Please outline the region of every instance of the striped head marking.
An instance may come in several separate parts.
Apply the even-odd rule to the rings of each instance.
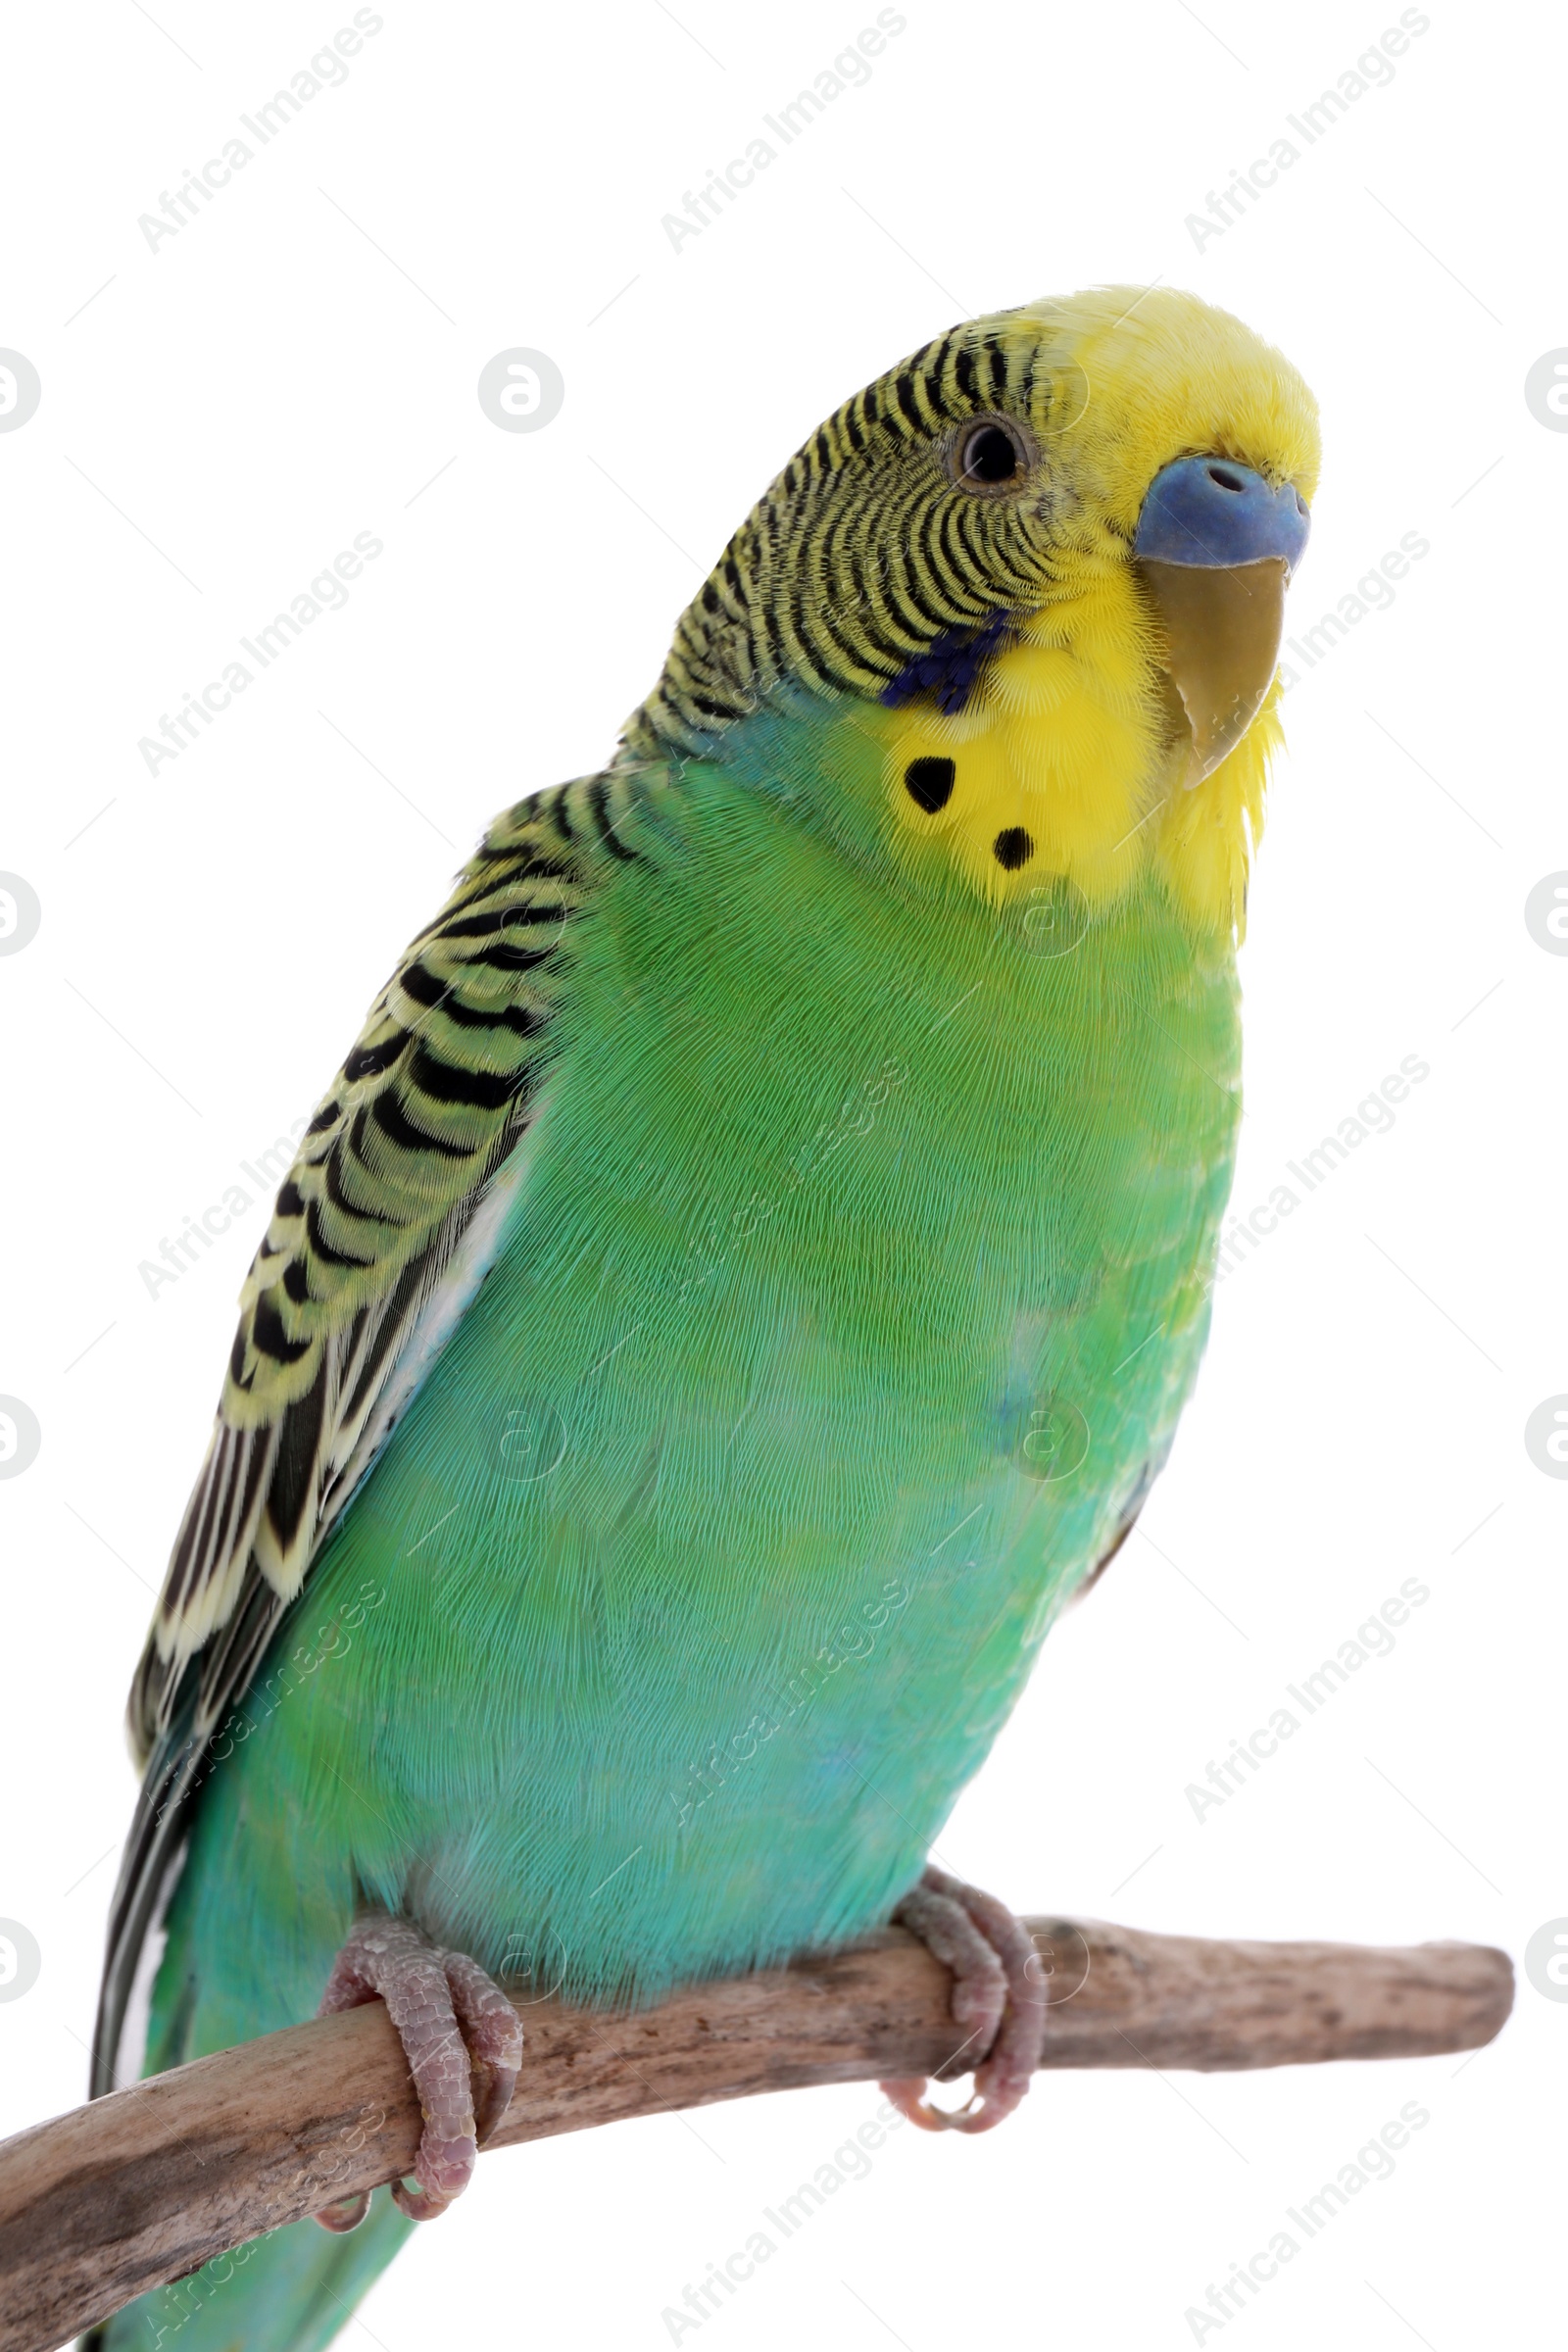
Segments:
[[[861,853],[893,857],[908,876],[945,888],[954,876],[1002,905],[1068,881],[1092,906],[1109,905],[1153,867],[1196,921],[1222,928],[1241,920],[1250,844],[1260,826],[1266,757],[1279,739],[1271,691],[1287,586],[1303,547],[1319,459],[1315,403],[1292,366],[1237,319],[1187,293],[1114,287],[994,315],[956,328],[855,395],[794,456],[733,538],[680,622],[660,683],[626,729],[630,754],[677,751],[793,779],[786,790]],[[778,727],[816,730],[811,761],[779,754]]]

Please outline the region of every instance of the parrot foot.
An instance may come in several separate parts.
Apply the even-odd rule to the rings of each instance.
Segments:
[[[419,2100],[423,2123],[414,2189],[402,2180],[392,2183],[392,2197],[408,2218],[421,2222],[439,2215],[466,2187],[481,2147],[506,2114],[520,2064],[523,2036],[515,2012],[500,1987],[466,1955],[437,1948],[408,1920],[373,1911],[358,1919],[334,1965],[317,2014],[326,2015],[381,1998],[400,2037]],[[337,2231],[352,2230],[364,2217],[369,2199],[363,2195],[339,2199],[315,2216],[323,2228]],[[475,2095],[472,2069],[478,2068],[481,2088]]]
[[[1005,2119],[1025,2096],[1044,2044],[1047,2017],[1046,1985],[1028,1930],[1001,1901],[929,1865],[921,1880],[891,1915],[953,1972],[952,2015],[968,2036],[938,2079],[972,2071],[975,2091],[964,2107],[953,2111],[936,2108],[924,2098],[925,2082],[917,2079],[885,2080],[879,2086],[903,2115],[921,2129],[984,2132]]]

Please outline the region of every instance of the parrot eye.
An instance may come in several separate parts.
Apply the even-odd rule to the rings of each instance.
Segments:
[[[979,495],[994,495],[1016,486],[1031,463],[1032,454],[1021,429],[1009,418],[992,416],[974,420],[963,429],[953,451],[949,466],[958,487]]]

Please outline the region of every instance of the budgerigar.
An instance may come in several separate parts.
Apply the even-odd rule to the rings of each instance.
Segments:
[[[1166,1454],[1200,1356],[1239,1109],[1237,942],[1276,725],[1270,684],[1319,460],[1312,397],[1277,351],[1191,294],[1112,288],[990,316],[946,333],[850,400],[790,459],[680,619],[663,672],[607,767],[509,809],[396,969],[312,1120],[251,1270],[210,1448],[178,1537],[130,1706],[145,1782],[112,1915],[94,2088],[379,1995],[402,2034],[425,2116],[416,2180],[279,2230],[197,2301],[144,2297],[94,2340],[193,2352],[307,2352],[325,2343],[410,2229],[460,2191],[527,2054],[498,1979],[621,2005],[906,1922],[955,1970],[955,2012],[979,2062],[965,2129],[997,2121],[1027,2086],[1045,2017],[1022,1931],[998,1902],[924,1867],[930,1845],[1017,1697],[1052,1619],[1123,1541]],[[890,2093],[928,2124],[921,2084]]]

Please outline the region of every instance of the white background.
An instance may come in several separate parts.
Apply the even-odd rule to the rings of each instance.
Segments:
[[[1279,342],[1321,399],[1326,465],[1291,626],[1317,620],[1406,532],[1431,542],[1396,593],[1294,687],[1245,954],[1248,1090],[1237,1203],[1250,1207],[1407,1054],[1430,1078],[1218,1291],[1210,1352],[1168,1471],[1114,1571],[1054,1636],[1024,1703],[942,1840],[945,1856],[1014,1901],[1208,1935],[1525,1942],[1568,1907],[1559,1815],[1567,1491],[1526,1456],[1526,1415],[1568,1384],[1560,1191],[1564,960],[1526,932],[1526,893],[1568,861],[1561,716],[1565,436],[1526,408],[1526,370],[1568,339],[1561,243],[1561,24],[1436,4],[1395,72],[1309,148],[1286,127],[1398,17],[1377,0],[1070,9],[908,0],[904,33],[717,222],[674,252],[660,221],[875,18],[869,3],[620,0],[597,11],[386,5],[364,53],[183,229],[151,251],[137,223],[352,16],[329,0],[239,12],[184,0],[105,1],[12,19],[0,154],[10,236],[0,337],[39,368],[43,404],[1,447],[6,689],[0,861],[40,896],[38,937],[0,966],[6,1123],[0,1385],[39,1417],[38,1459],[0,1489],[6,1781],[0,1904],[42,1947],[36,1985],[0,2009],[0,2130],[80,2098],[105,1912],[133,1788],[120,1733],[123,1693],[215,1398],[260,1205],[154,1298],[137,1268],[313,1103],[392,960],[495,808],[598,762],[656,674],[671,623],[752,498],[832,405],[956,318],[1104,280],[1189,285]],[[1504,2036],[1479,2056],[1236,2077],[1041,2077],[1020,2118],[981,2142],[901,2135],[700,2332],[712,2345],[938,2348],[960,2332],[1150,2351],[1196,2340],[1186,2313],[1411,2098],[1431,2123],[1222,2334],[1274,2351],[1550,2341],[1560,2319],[1561,2076],[1568,2009],[1525,1983]],[[668,2343],[661,2314],[872,2112],[871,2087],[791,2095],[559,2140],[486,2160],[465,2204],[404,2254],[349,2334],[382,2346]],[[385,553],[191,748],[150,776],[138,743],[364,530]],[[1243,1790],[1198,1821],[1184,1791],[1411,1575],[1431,1599]],[[550,353],[567,389],[548,430],[497,431],[474,397],[480,367],[514,344]],[[1253,209],[1200,246],[1186,220],[1282,134],[1304,151]]]

